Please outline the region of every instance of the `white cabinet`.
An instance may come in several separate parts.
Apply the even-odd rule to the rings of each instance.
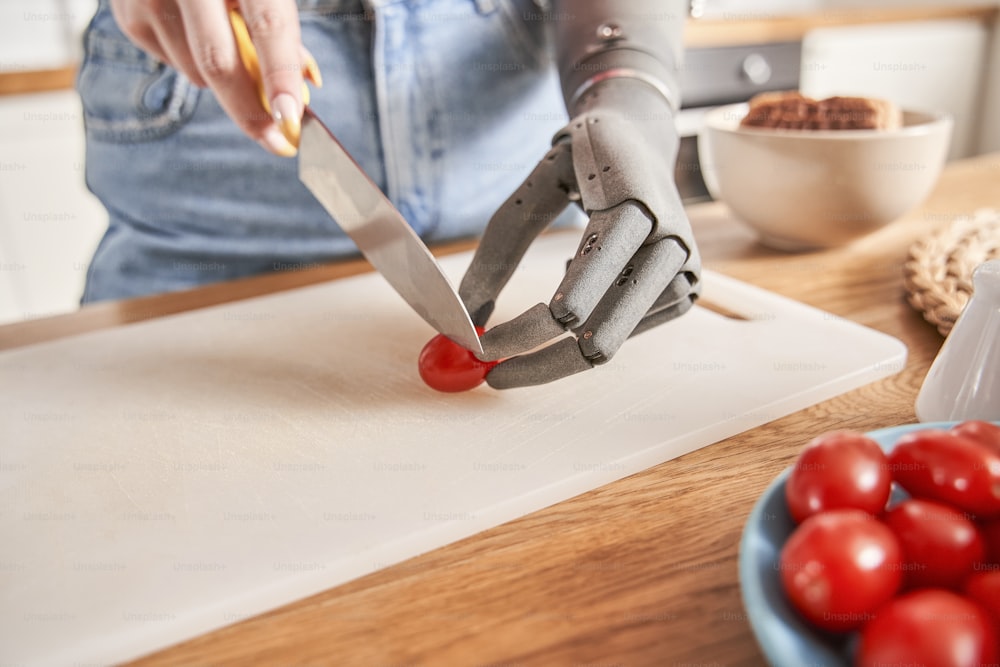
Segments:
[[[85,188],[83,167],[84,153],[83,123],[76,92],[68,90],[51,93],[0,97],[0,323],[65,312],[77,307],[89,258],[107,224],[104,210]],[[1,0],[0,5],[0,73],[56,69],[74,66],[81,56],[81,34],[97,6],[97,0]]]
[[[805,94],[816,97],[835,95],[856,95],[878,97],[892,100],[903,108],[932,111],[947,111],[954,117],[955,123],[949,157],[954,159],[979,153],[980,118],[990,33],[989,28],[974,20],[935,21],[826,28],[811,31],[803,40],[801,88]]]
[[[89,259],[106,226],[106,214],[102,206],[86,189],[84,177],[84,133],[79,102],[74,90],[51,93],[0,97],[0,322],[9,322],[70,311],[78,306]]]

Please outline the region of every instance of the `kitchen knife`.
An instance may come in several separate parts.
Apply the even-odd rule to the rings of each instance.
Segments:
[[[476,354],[483,353],[480,341],[465,305],[429,250],[403,217],[308,107],[303,117],[299,159],[299,178],[339,225],[352,239],[367,259],[414,310],[435,329]]]
[[[299,178],[336,222],[352,239],[365,257],[418,315],[439,332],[478,355],[482,355],[483,349],[469,313],[454,287],[424,243],[400,213],[308,106],[306,98],[299,149]],[[242,61],[261,92],[262,101],[267,108],[256,51],[241,15],[233,9],[230,18]]]

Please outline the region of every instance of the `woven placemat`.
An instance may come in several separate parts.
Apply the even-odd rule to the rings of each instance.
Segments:
[[[958,317],[968,302],[972,292],[972,272],[983,262],[1000,257],[1000,211],[993,209],[979,209],[971,216],[959,216],[927,238],[912,244],[904,267],[904,282],[909,303],[934,325],[943,336],[947,336]]]

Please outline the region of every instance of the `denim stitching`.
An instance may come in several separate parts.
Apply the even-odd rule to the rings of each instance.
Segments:
[[[107,62],[125,65],[140,65],[144,71],[155,72],[161,63],[128,41],[123,35],[107,34],[91,30],[88,34],[86,45],[87,53],[90,60],[101,62]]]
[[[194,112],[199,90],[178,72],[175,76],[168,108],[158,114],[138,115],[141,107],[141,98],[146,89],[158,77],[147,77],[142,85],[136,88],[133,94],[133,104],[137,114],[135,117],[106,119],[87,112],[87,129],[96,138],[108,141],[123,142],[150,140],[164,136],[180,128]]]

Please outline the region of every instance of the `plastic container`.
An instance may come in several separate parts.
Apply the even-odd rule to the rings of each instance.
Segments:
[[[977,419],[993,421],[1000,420],[1000,260],[991,260],[980,265],[973,273],[973,294],[953,328],[928,372],[917,398],[915,408],[917,417],[921,422]]]

